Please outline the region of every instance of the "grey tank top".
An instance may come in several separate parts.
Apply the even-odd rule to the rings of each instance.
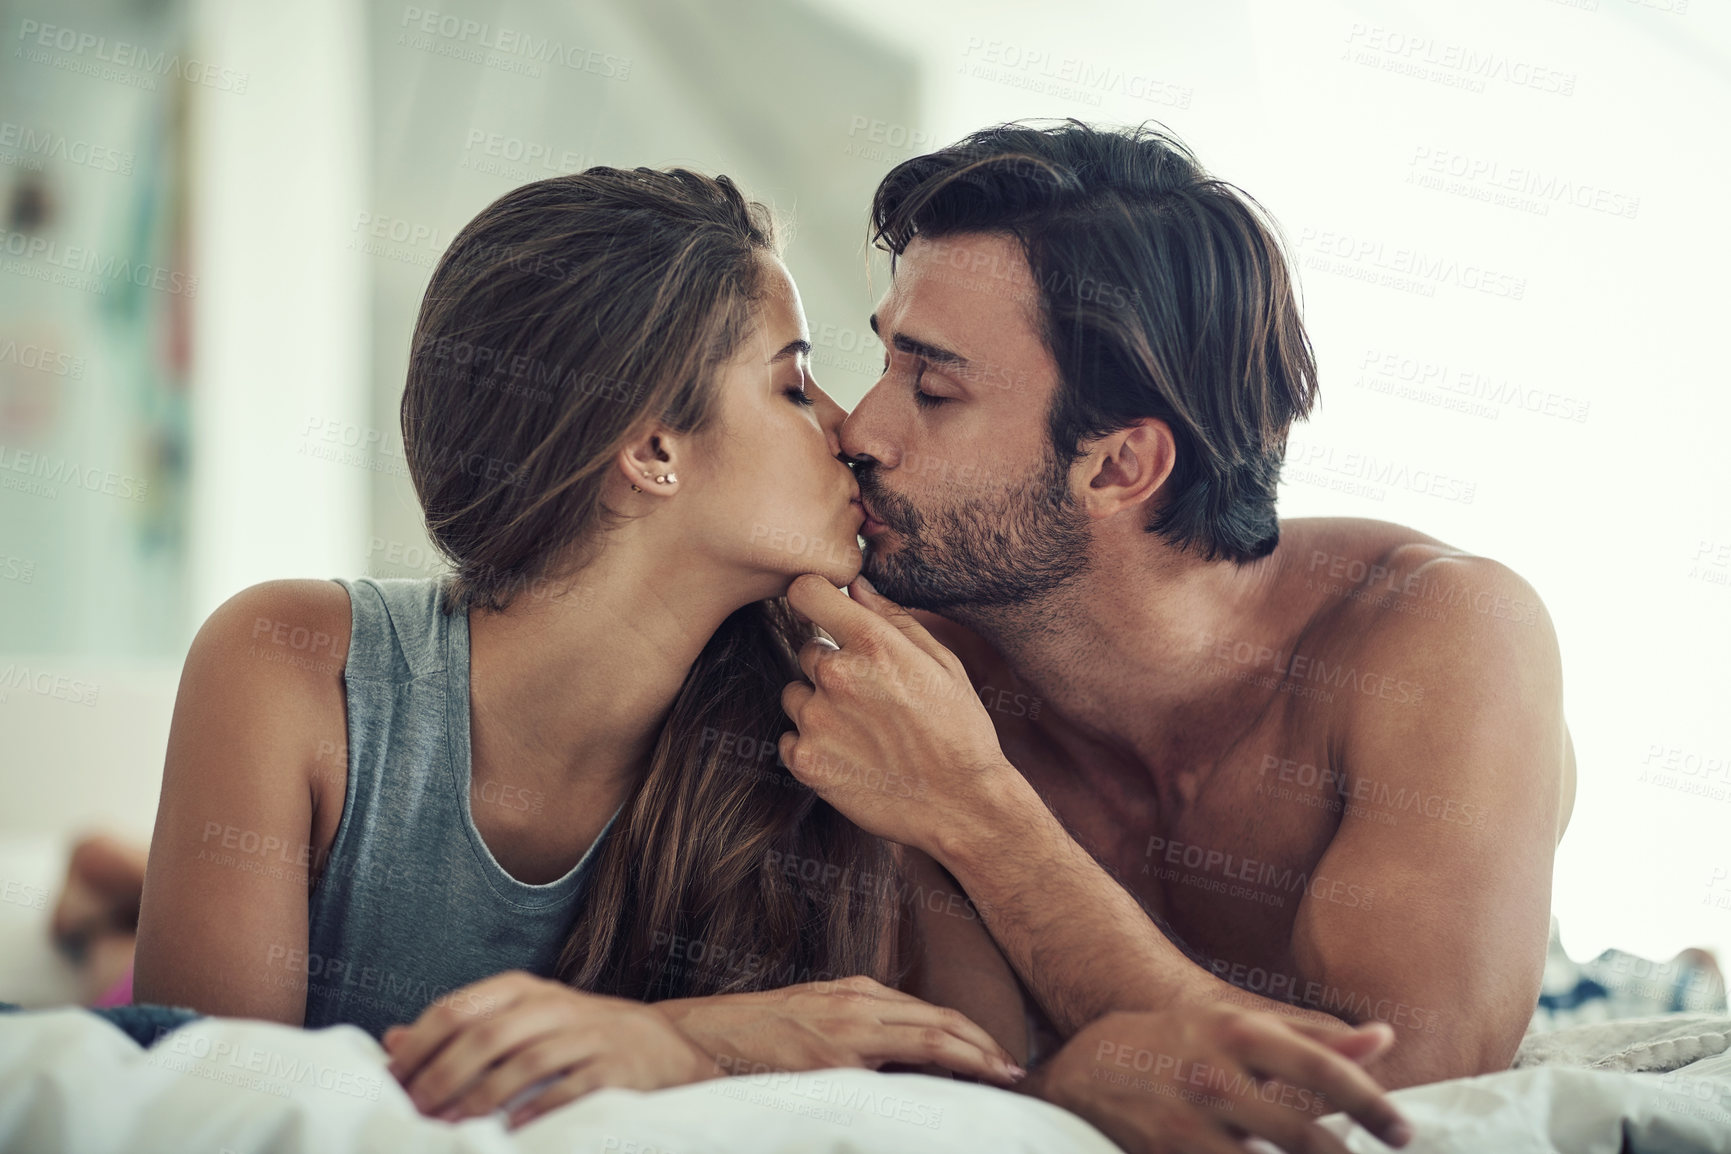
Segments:
[[[520,882],[499,865],[476,828],[470,806],[469,619],[464,611],[448,616],[439,610],[442,578],[336,579],[350,595],[352,626],[346,669],[348,779],[343,812],[320,878],[310,898],[305,1027],[351,1023],[378,1037],[389,1025],[412,1022],[431,1004],[450,1001],[481,1012],[480,998],[461,988],[500,972],[517,969],[551,977],[601,844],[619,811],[567,875],[541,886]],[[501,794],[500,804],[515,804],[515,794]]]

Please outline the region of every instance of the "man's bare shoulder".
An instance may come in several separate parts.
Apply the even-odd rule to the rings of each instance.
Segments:
[[[1462,550],[1402,525],[1363,519],[1314,519],[1283,524],[1283,549],[1290,549],[1281,568],[1289,584],[1311,595],[1314,637],[1340,637],[1360,646],[1442,645],[1456,656],[1468,656],[1493,643],[1542,654],[1555,649],[1555,630],[1538,592],[1514,570],[1496,560]]]
[[[1330,689],[1341,702],[1331,726],[1342,749],[1361,764],[1368,753],[1380,767],[1401,761],[1414,776],[1458,774],[1439,750],[1466,745],[1482,752],[1499,743],[1522,746],[1540,759],[1536,781],[1559,786],[1558,836],[1572,809],[1575,761],[1563,716],[1561,659],[1553,622],[1533,585],[1508,566],[1382,522],[1331,527],[1303,538],[1309,592],[1318,595],[1308,646],[1332,659],[1326,675],[1341,682]]]

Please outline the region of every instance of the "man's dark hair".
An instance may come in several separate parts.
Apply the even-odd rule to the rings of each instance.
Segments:
[[[1084,443],[1150,417],[1167,422],[1177,442],[1177,464],[1147,529],[1208,560],[1248,561],[1271,553],[1278,541],[1276,491],[1290,423],[1308,414],[1316,394],[1315,357],[1302,325],[1277,227],[1250,195],[1207,174],[1183,143],[1155,128],[1105,130],[1072,120],[1046,129],[1010,124],[980,130],[950,147],[900,163],[882,180],[872,204],[872,241],[897,257],[914,238],[976,232],[1007,233],[1017,238],[1037,284],[1042,335],[1062,378],[1047,420],[1053,445],[1066,467],[1080,456]]]

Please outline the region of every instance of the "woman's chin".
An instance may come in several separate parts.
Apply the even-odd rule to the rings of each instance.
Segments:
[[[799,576],[807,573],[816,574],[837,587],[845,587],[859,575],[863,567],[863,555],[856,545],[827,552],[823,555],[805,558],[794,567],[786,570],[785,574],[788,585]]]
[[[860,573],[863,565],[863,557],[856,547],[850,550],[854,557],[850,560],[839,558],[832,559],[826,558],[814,563],[811,568],[801,571],[815,573],[823,577],[833,585],[844,587],[851,583]],[[798,574],[790,574],[790,581]]]

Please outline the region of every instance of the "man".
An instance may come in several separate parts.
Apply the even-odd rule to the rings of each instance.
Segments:
[[[872,209],[875,240],[892,254],[892,282],[871,322],[886,348],[884,376],[848,418],[840,439],[861,484],[868,558],[852,599],[813,576],[798,579],[789,597],[841,646],[809,645],[783,701],[798,730],[781,742],[790,769],[862,826],[931,855],[975,901],[1003,954],[1059,1034],[1073,1036],[1107,1013],[1231,1004],[1316,1024],[1387,1022],[1396,1042],[1366,1067],[1389,1088],[1506,1068],[1534,1008],[1546,952],[1552,857],[1572,806],[1574,773],[1554,630],[1534,591],[1512,571],[1401,526],[1358,519],[1277,520],[1274,501],[1288,430],[1314,403],[1317,375],[1277,236],[1252,199],[1206,174],[1181,144],[1157,132],[1101,132],[1073,122],[1046,131],[1006,125],[897,166],[880,185]],[[1059,1056],[1086,1097],[1109,1044],[1078,1057],[1074,1041]],[[894,766],[919,801],[872,791],[859,766]]]

